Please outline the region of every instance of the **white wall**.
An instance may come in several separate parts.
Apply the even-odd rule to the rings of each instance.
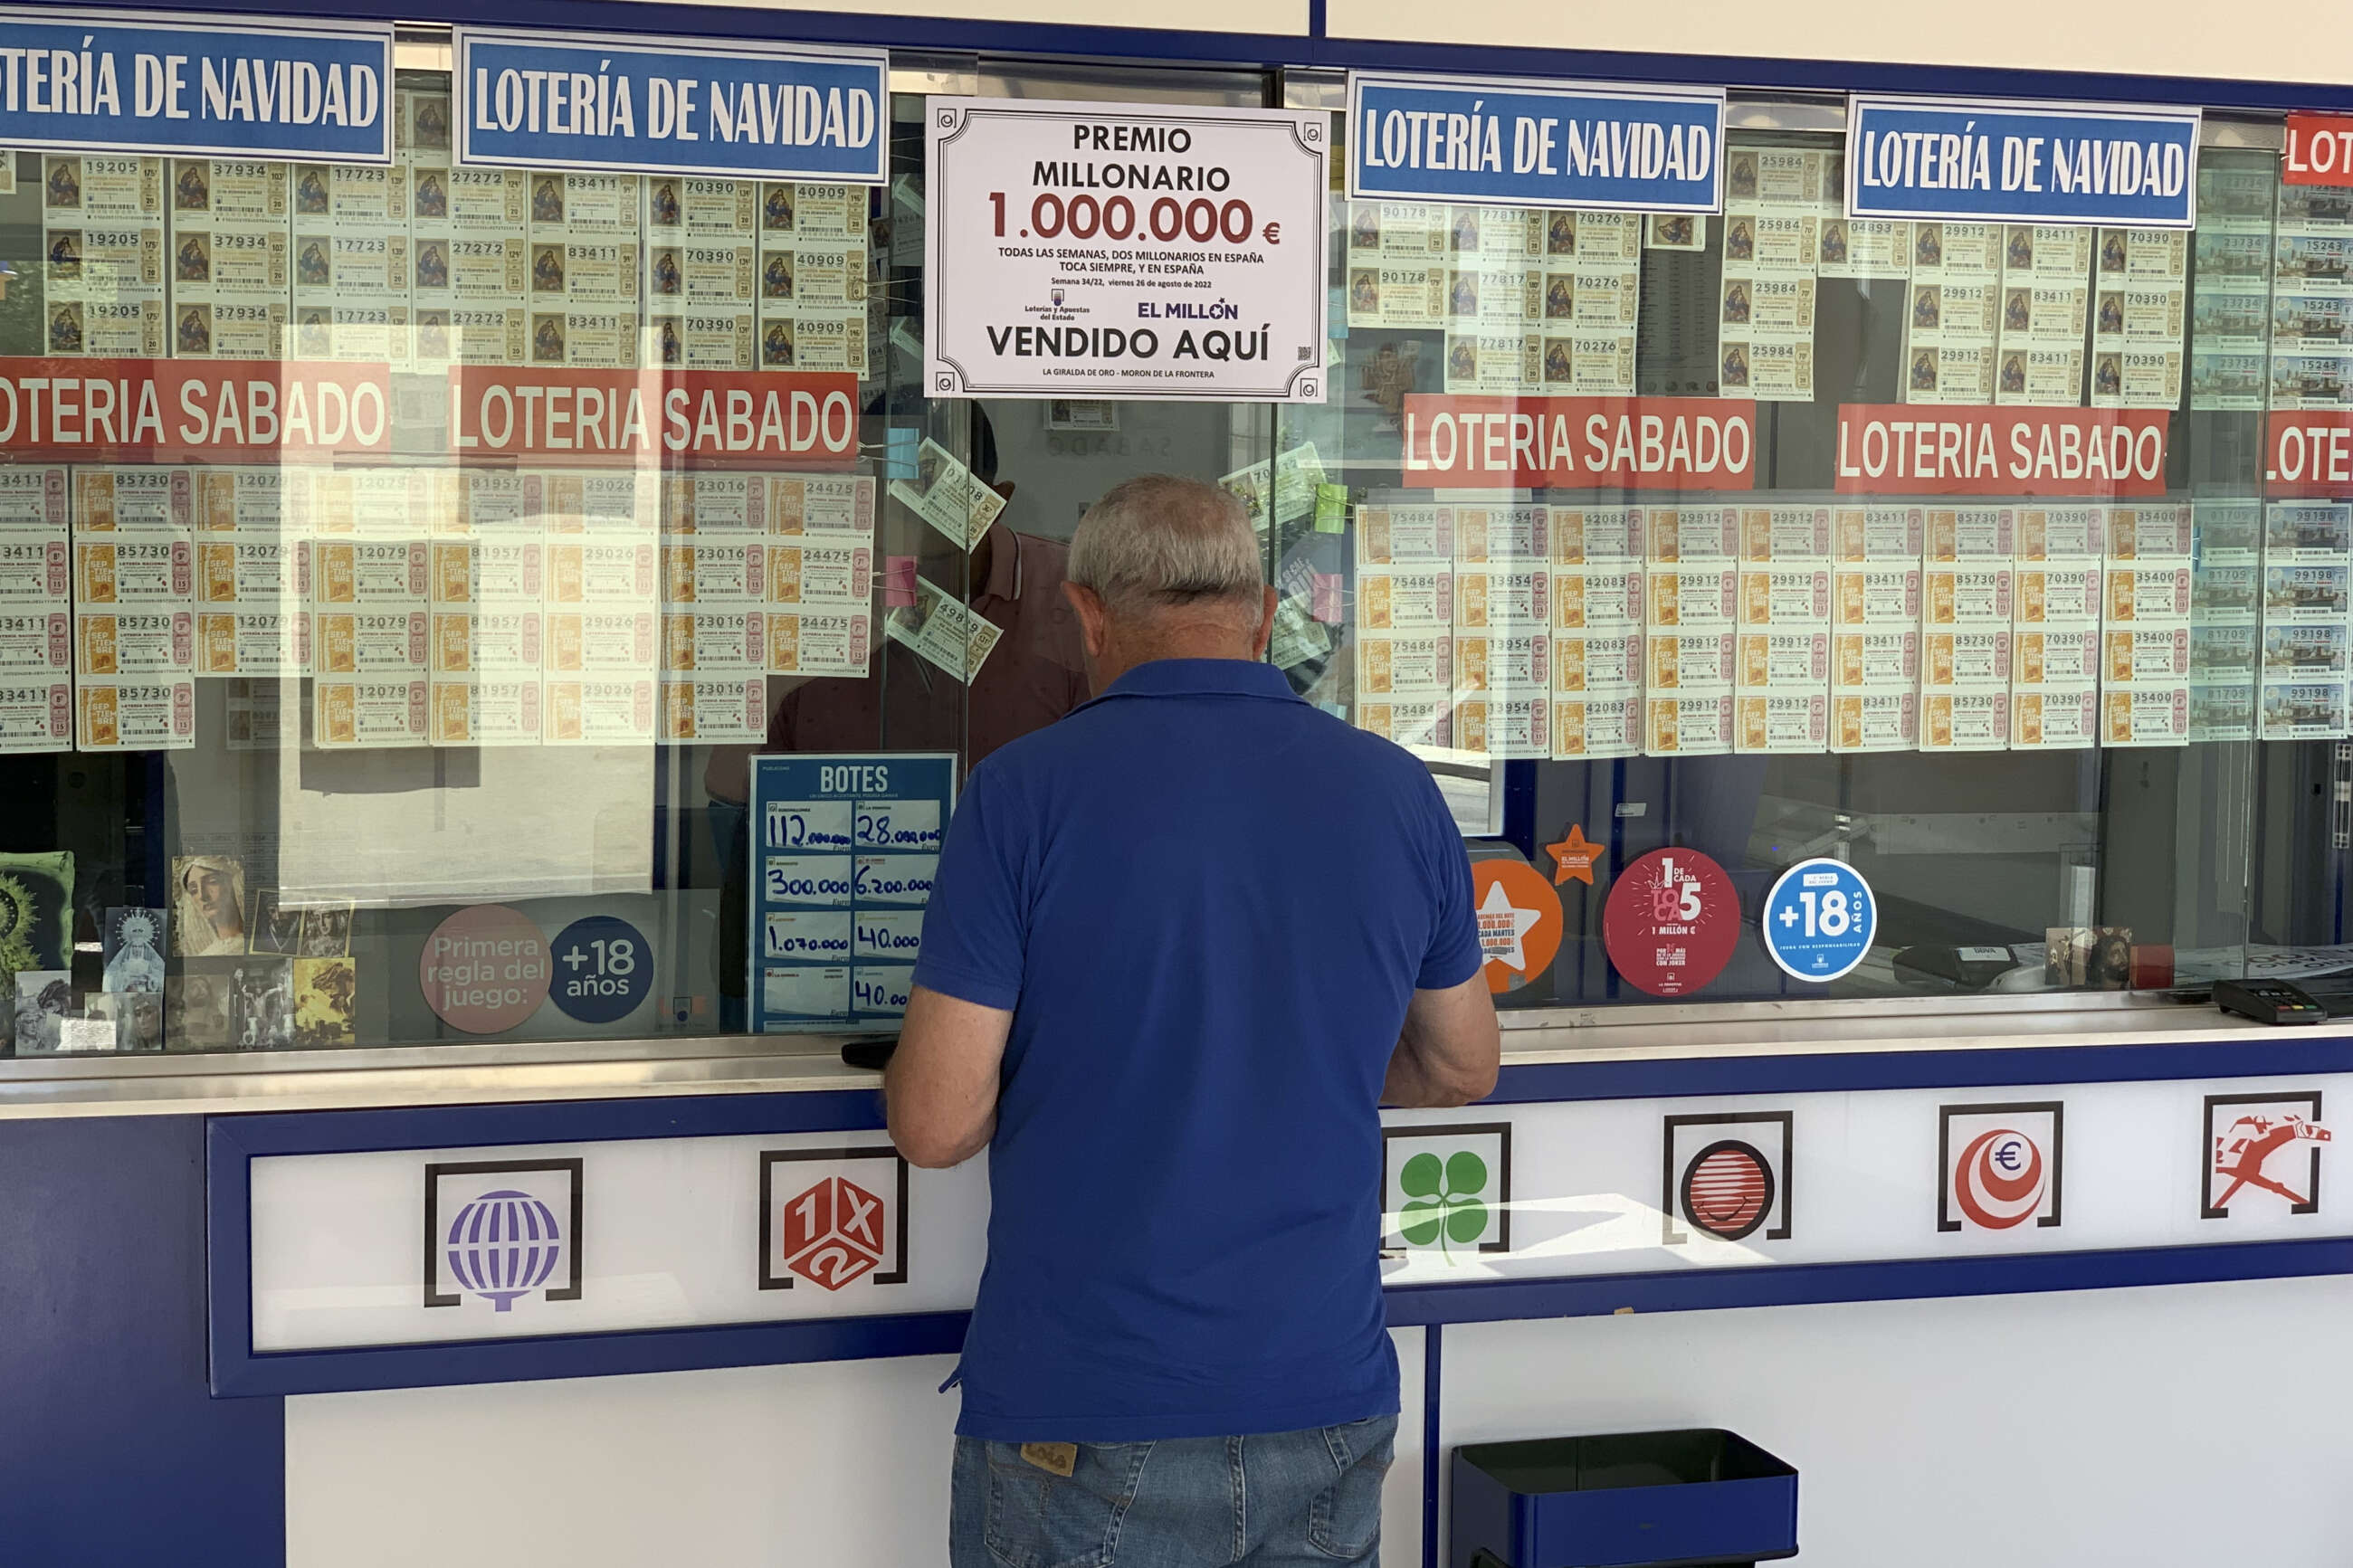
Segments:
[[[1550,0],[1486,0],[1483,4],[1439,7],[1416,0],[1328,0],[1327,30],[1334,37],[1641,53],[1823,59],[2335,83],[2353,82],[2353,35],[2339,0],[2267,0],[2224,13],[2196,5],[2151,6],[2137,0],[1983,0],[1962,10],[1875,0],[1804,0],[1798,4],[1756,4],[1749,0],[1678,0],[1654,5],[1561,5]]]
[[[711,1568],[860,1563],[905,1568],[944,1563],[955,1394],[938,1394],[954,1358],[933,1357],[288,1398],[287,1402],[287,1568],[642,1568],[654,1563]],[[1409,1568],[1419,1561],[1420,1333],[1398,1334],[1406,1409],[1388,1495],[1387,1568]]]
[[[2353,1535],[2353,1279],[2318,1279],[1481,1325],[1446,1331],[1444,1442],[1695,1426],[1732,1426],[1799,1467],[1806,1568],[2084,1568],[2085,1564],[2237,1563],[2256,1552],[2266,1568],[2343,1568]],[[287,1401],[288,1568],[504,1568],[559,1563],[569,1568],[869,1563],[916,1568],[943,1563],[954,1398],[934,1393],[951,1361],[921,1359],[292,1398]],[[1385,1568],[1411,1568],[1419,1551],[1420,1333],[1398,1333],[1407,1405],[1388,1497]]]
[[[1470,1326],[1444,1333],[1444,1443],[1706,1426],[1732,1427],[1799,1468],[1801,1556],[1805,1568],[2069,1568],[2132,1563],[2165,1568],[2260,1560],[2268,1568],[2342,1568],[2353,1548],[2353,1431],[2346,1418],[2353,1405],[2353,1279],[2316,1279],[1920,1302],[1870,1303]]]

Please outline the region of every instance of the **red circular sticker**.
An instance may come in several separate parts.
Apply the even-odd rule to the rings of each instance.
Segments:
[[[519,1025],[536,1012],[548,994],[552,969],[544,937],[533,921],[508,906],[488,905],[461,909],[442,921],[426,941],[419,960],[419,986],[431,1011],[451,1026],[473,1035],[496,1034]]]
[[[1559,899],[1547,879],[1531,866],[1515,858],[1498,857],[1472,863],[1474,908],[1483,958],[1483,973],[1493,994],[1523,988],[1551,964],[1561,941],[1563,920]]]
[[[1634,986],[1657,996],[1682,996],[1702,990],[1719,975],[1735,952],[1740,927],[1737,896],[1725,872],[1706,855],[1684,848],[1664,848],[1641,855],[1614,879],[1604,910],[1604,937],[1607,952],[1617,972]]]

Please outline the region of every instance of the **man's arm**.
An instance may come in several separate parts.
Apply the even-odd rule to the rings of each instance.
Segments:
[[[958,1164],[986,1146],[994,1131],[1002,1059],[1013,1013],[961,1000],[917,984],[913,988],[898,1046],[886,1070],[885,1092],[889,1131],[899,1151],[913,1165],[941,1169]]]
[[[1382,1102],[1399,1107],[1451,1107],[1467,1104],[1493,1091],[1500,1066],[1500,1030],[1483,968],[1461,984],[1436,990],[1416,989],[1409,1003],[1403,1029],[1388,1067]]]

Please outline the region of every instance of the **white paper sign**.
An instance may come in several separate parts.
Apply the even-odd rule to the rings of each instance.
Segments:
[[[925,384],[934,395],[1324,402],[1328,114],[1314,112],[934,98],[929,100]]]

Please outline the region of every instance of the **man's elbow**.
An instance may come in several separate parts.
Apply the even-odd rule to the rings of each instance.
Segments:
[[[1500,1059],[1490,1059],[1475,1065],[1452,1065],[1442,1074],[1437,1086],[1443,1098],[1439,1103],[1445,1107],[1465,1106],[1483,1099],[1495,1089],[1499,1075]]]
[[[990,1130],[986,1126],[976,1130],[946,1127],[919,1118],[891,1117],[889,1131],[898,1152],[911,1165],[926,1169],[945,1169],[963,1163],[986,1146]]]

